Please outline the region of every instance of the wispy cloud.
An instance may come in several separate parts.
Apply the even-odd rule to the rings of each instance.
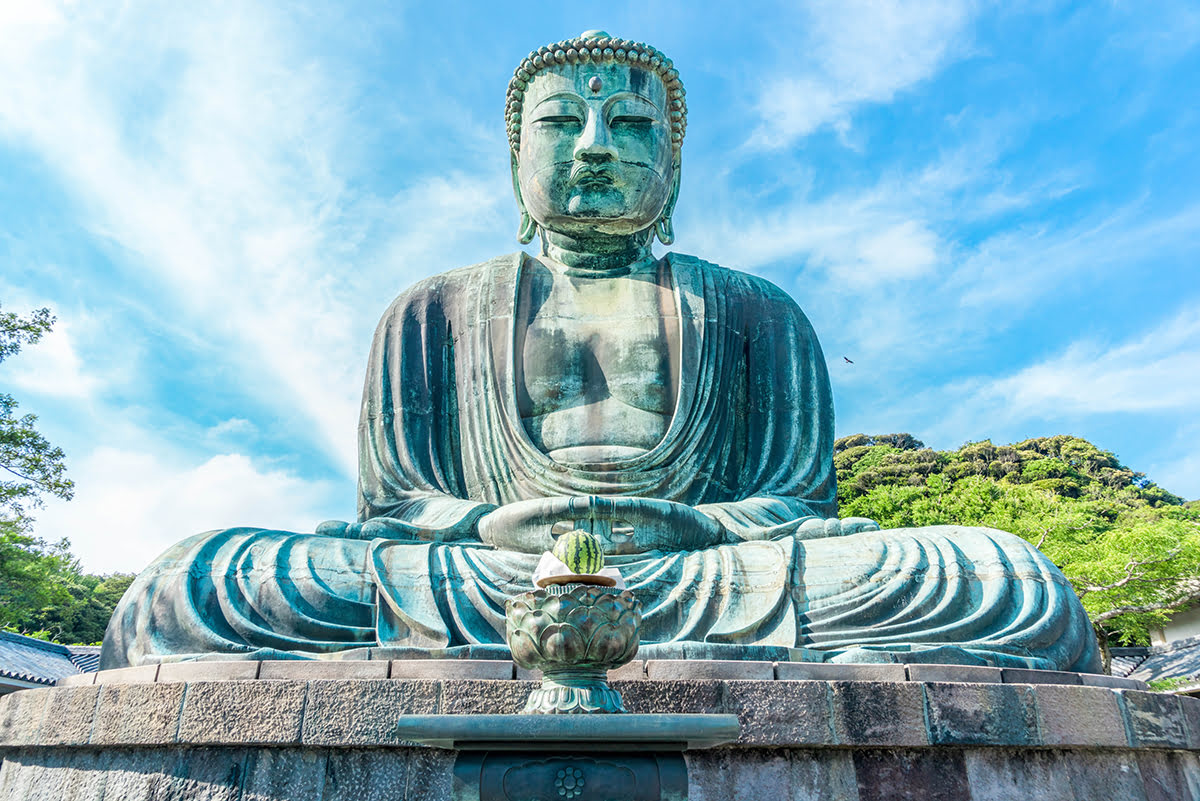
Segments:
[[[1073,343],[1060,355],[992,383],[978,392],[979,399],[1015,416],[1044,415],[1048,408],[1067,414],[1095,414],[1117,412],[1200,411],[1200,308],[1187,308],[1173,318],[1136,339],[1108,347],[1096,342],[1082,341]]]
[[[0,98],[0,130],[17,139],[60,173],[67,187],[85,206],[88,226],[135,256],[124,265],[174,304],[173,312],[206,338],[242,352],[243,369],[271,377],[276,386],[265,391],[286,394],[324,436],[331,452],[347,466],[354,460],[333,441],[353,409],[353,369],[335,354],[349,353],[354,332],[345,298],[321,289],[322,276],[332,268],[323,252],[336,234],[343,188],[326,167],[342,132],[327,112],[339,99],[317,70],[291,63],[277,33],[288,31],[287,20],[257,18],[248,6],[239,13],[192,16],[111,11],[90,6],[64,8],[60,22],[30,30],[6,29],[8,44],[25,34],[25,44],[0,57],[8,79]],[[144,99],[132,114],[127,106],[131,94]]]
[[[959,291],[964,305],[969,307],[1000,306],[1007,308],[1025,306],[1075,280],[1083,273],[1094,275],[1144,264],[1163,251],[1179,253],[1200,241],[1200,204],[1166,211],[1149,208],[1144,199],[1138,198],[1111,212],[1093,215],[1077,224],[1052,226],[1045,223],[1032,223],[999,232],[983,241],[957,268],[949,285]]]
[[[353,431],[366,344],[376,315],[386,303],[377,289],[381,279],[388,295],[433,269],[450,235],[499,225],[498,202],[504,200],[502,175],[416,180],[393,198],[379,198],[347,185],[361,135],[352,110],[353,88],[337,82],[329,67],[294,45],[302,36],[287,14],[261,5],[242,4],[227,13],[202,14],[134,3],[117,12],[89,5],[50,7],[40,24],[6,26],[0,45],[0,66],[7,78],[0,96],[0,134],[16,139],[54,169],[86,209],[86,225],[133,256],[120,265],[167,304],[166,316],[210,345],[225,350],[241,377],[241,390],[303,422],[314,441],[352,477],[356,466]]]
[[[26,391],[49,397],[66,398],[82,402],[90,402],[107,380],[98,371],[86,369],[77,351],[73,332],[76,326],[70,322],[60,320],[50,332],[37,345],[26,348],[25,352],[13,358],[11,363],[6,366],[7,379],[19,391]]]
[[[135,295],[104,301],[136,305],[155,330],[136,335],[166,337],[217,364],[173,359],[171,345],[160,346],[167,361],[133,367],[192,372],[188,387],[217,379],[216,395],[241,397],[269,419],[266,427],[235,419],[206,429],[200,409],[195,420],[176,419],[158,407],[140,408],[165,377],[149,373],[108,380],[113,364],[89,362],[87,350],[129,351],[137,346],[60,313],[59,327],[12,373],[25,394],[75,403],[80,430],[74,436],[45,420],[67,451],[78,494],[69,505],[55,504],[38,518],[43,537],[71,536],[89,569],[124,569],[199,528],[258,523],[310,531],[330,507],[327,486],[274,466],[255,452],[267,430],[286,441],[270,449],[323,453],[330,463],[310,467],[316,476],[341,471],[344,514],[353,514],[357,409],[371,330],[392,296],[421,276],[483,257],[487,238],[510,228],[505,160],[489,171],[459,157],[459,171],[432,178],[411,166],[380,195],[366,179],[379,131],[363,127],[354,80],[312,46],[311,11],[244,2],[210,13],[135,1],[110,5],[43,2],[0,18],[0,141],[34,158],[57,177],[79,215],[78,224],[111,251],[118,284]],[[460,154],[481,152],[469,114],[457,113]],[[97,530],[123,537],[123,549],[106,548]],[[424,115],[385,123],[421,128]],[[396,103],[417,90],[401,86],[390,94]],[[431,103],[407,99],[428,114],[440,113]]]
[[[783,39],[793,43],[775,78],[763,85],[757,107],[763,120],[751,136],[751,145],[769,148],[782,147],[825,126],[843,129],[849,127],[853,111],[864,103],[888,103],[895,95],[928,78],[950,60],[961,55],[968,48],[972,4],[961,0],[941,0],[916,4],[889,0],[822,0],[805,4],[805,20]]]
[[[46,539],[70,538],[74,552],[91,571],[100,572],[139,570],[156,554],[184,538],[207,530],[242,525],[309,531],[330,506],[328,483],[307,481],[281,470],[257,468],[243,453],[228,453],[212,456],[199,463],[181,457],[135,449],[102,447],[73,462],[71,471],[78,491],[72,502],[51,501],[37,514],[39,534]]]
[[[1200,307],[1193,299],[1167,320],[1122,341],[1106,342],[1092,338],[1075,340],[1053,356],[1002,375],[981,374],[923,390],[899,404],[901,418],[917,423],[906,427],[931,442],[946,446],[973,439],[1070,433],[1088,437],[1088,430],[1124,429],[1135,443],[1141,431],[1165,431],[1161,439],[1142,443],[1134,454],[1147,460],[1134,459],[1111,441],[1096,439],[1100,446],[1117,450],[1122,459],[1169,489],[1195,498],[1200,492],[1200,478],[1188,469],[1194,464],[1195,420],[1200,408]]]

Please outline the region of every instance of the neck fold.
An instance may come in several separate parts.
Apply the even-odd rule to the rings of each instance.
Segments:
[[[569,274],[588,276],[616,276],[628,274],[642,264],[653,260],[649,238],[644,231],[625,237],[590,237],[586,239],[548,231],[543,231],[543,255],[565,266]]]

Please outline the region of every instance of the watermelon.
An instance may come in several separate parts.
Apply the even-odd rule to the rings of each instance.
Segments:
[[[598,572],[604,567],[604,558],[599,541],[593,534],[580,530],[574,530],[561,535],[554,544],[552,554],[576,574],[593,574]]]

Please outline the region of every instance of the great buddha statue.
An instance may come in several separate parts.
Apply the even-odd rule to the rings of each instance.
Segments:
[[[346,658],[368,646],[398,656],[504,655],[504,600],[531,588],[535,565],[559,533],[583,527],[595,534],[643,608],[643,656],[795,659],[837,662],[951,662],[1094,671],[1100,658],[1086,615],[1062,574],[1035,548],[1015,536],[991,529],[948,527],[880,531],[870,520],[837,518],[833,448],[833,405],[824,357],[811,324],[788,294],[762,279],[677,253],[653,257],[652,239],[671,245],[687,110],[679,75],[668,58],[646,45],[591,32],[530,53],[509,83],[506,117],[521,242],[541,246],[435,276],[405,290],[382,316],[369,357],[359,427],[358,520],[322,523],[313,534],[238,528],[200,534],[169,549],[135,580],[113,616],[102,651],[104,668],[186,659]]]

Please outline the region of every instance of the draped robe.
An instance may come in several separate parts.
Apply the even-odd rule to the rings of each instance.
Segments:
[[[615,495],[666,499],[696,507],[722,522],[735,542],[692,551],[659,551],[608,557],[643,604],[642,651],[649,656],[721,656],[848,661],[955,661],[1062,669],[1097,669],[1098,655],[1086,616],[1065,579],[1041,553],[1016,537],[995,530],[946,527],[868,532],[835,538],[804,539],[803,520],[836,516],[832,399],[823,355],[812,327],[791,298],[769,282],[679,254],[667,255],[680,324],[680,374],[675,411],[662,442],[644,454],[599,467],[557,463],[533,444],[517,411],[514,345],[524,254],[515,254],[433,277],[404,292],[386,312],[373,339],[359,429],[359,525],[344,528],[340,537],[238,528],[199,535],[174,546],[137,579],[112,618],[102,655],[106,666],[218,655],[307,658],[345,656],[349,649],[389,647],[397,655],[503,654],[504,599],[529,589],[538,555],[494,549],[479,541],[476,524],[489,511],[516,501],[554,496]],[[386,537],[370,537],[381,517],[389,520]]]

